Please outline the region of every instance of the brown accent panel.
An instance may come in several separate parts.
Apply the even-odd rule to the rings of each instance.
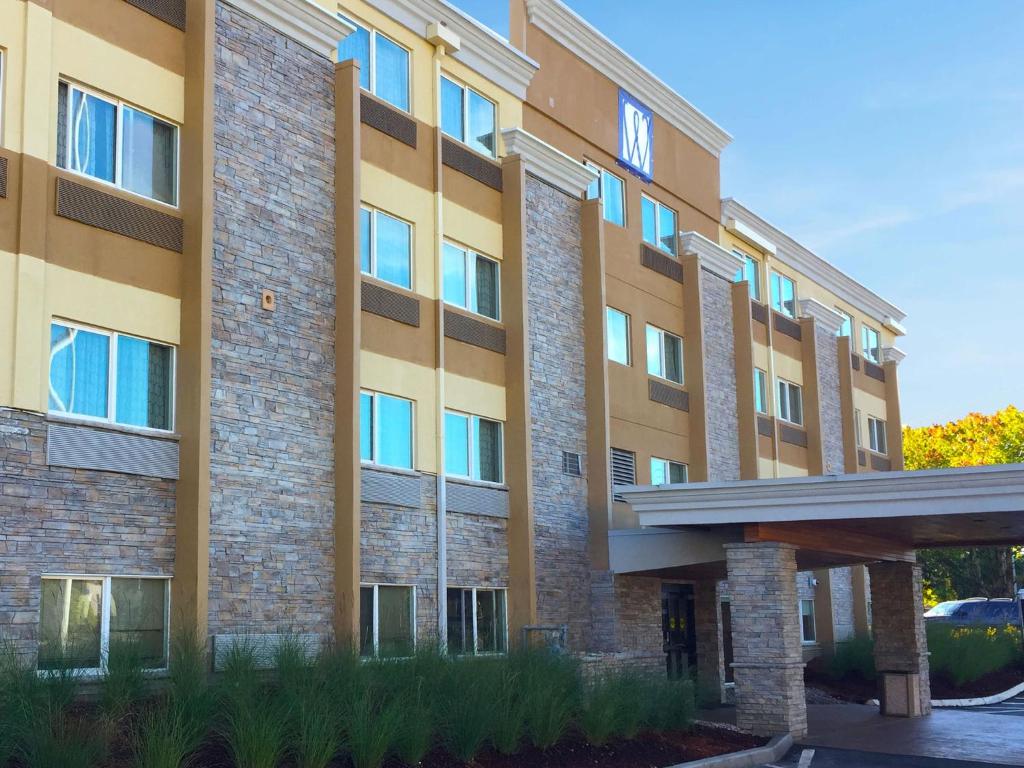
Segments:
[[[444,336],[502,354],[506,353],[506,334],[505,329],[447,308],[444,312]]]
[[[180,253],[183,249],[183,224],[182,219],[129,200],[77,182],[65,177],[58,177],[56,184],[56,215]]]
[[[683,284],[683,266],[676,260],[659,250],[642,243],[640,248],[641,252],[641,264],[646,267],[673,280],[678,283]]]
[[[364,311],[416,327],[420,326],[420,303],[416,298],[396,291],[374,282],[363,279],[361,290],[361,307]]]
[[[130,4],[180,30],[185,30],[186,20],[185,0],[125,0]]]
[[[361,316],[361,349],[433,369],[435,365],[435,333],[434,314],[427,308],[421,308],[420,315],[421,325],[417,327],[396,321],[380,315],[371,313],[363,306]]]
[[[442,161],[444,165],[452,168],[498,191],[502,191],[502,179],[501,168],[495,162],[459,143],[447,138],[442,138]]]
[[[750,309],[752,319],[766,326],[767,326],[769,317],[768,308],[766,305],[751,299],[750,300]]]
[[[905,470],[905,462],[903,440],[901,410],[898,380],[898,362],[890,360],[884,363],[885,374],[885,389],[888,454],[893,470],[900,471]]]
[[[870,456],[870,465],[873,470],[878,471],[891,471],[892,467],[891,461],[886,457],[872,453]]]
[[[689,424],[690,448],[690,479],[695,482],[709,481],[709,463],[706,383],[704,366],[705,356],[705,337],[702,331],[704,324],[701,290],[702,279],[718,279],[702,273],[699,256],[689,255],[682,259],[685,277],[683,287],[683,315],[685,328],[694,331],[686,334],[683,352],[684,356],[684,367],[690,399],[690,420]]]
[[[822,432],[820,380],[818,373],[818,349],[814,319],[806,316],[798,321],[801,328],[801,351],[802,363],[804,427],[807,440],[808,456],[808,473],[815,476],[825,474],[824,442]],[[837,466],[834,471],[839,471]]]
[[[867,461],[866,452],[863,450],[857,450],[857,459],[859,466],[863,467],[867,466]]]
[[[762,435],[759,434],[757,438],[757,444],[758,458],[775,459],[775,446],[774,437]]]
[[[860,356],[855,353],[851,353],[851,366],[853,370],[860,371],[861,369],[861,360]]]
[[[506,356],[488,349],[473,345],[449,337],[445,341],[445,372],[504,387],[506,383]]]
[[[689,395],[687,391],[673,387],[655,379],[648,379],[649,400],[653,401],[681,411],[689,412]]]
[[[757,418],[757,433],[761,436],[769,438],[774,438],[774,421],[767,416],[759,415]]]
[[[734,367],[736,385],[738,434],[740,466],[740,479],[756,479],[758,475],[757,417],[755,399],[753,350],[754,346],[754,324],[751,317],[748,285],[735,282],[730,288],[730,297],[733,323]]]
[[[361,122],[415,149],[417,145],[417,125],[414,119],[376,98],[366,93],[360,93],[361,107]]]
[[[0,157],[0,198],[6,198],[7,196],[8,162],[7,157]]]
[[[502,223],[502,203],[503,193],[488,187],[481,186],[477,181],[449,167],[443,167],[442,172],[442,185],[445,200],[449,201],[497,223]]]
[[[423,123],[417,123],[417,146],[419,150],[397,141],[363,122],[360,127],[361,131],[361,159],[395,176],[431,192],[435,191],[435,177],[434,156],[430,149],[434,144],[434,130]]]
[[[800,341],[802,337],[801,327],[799,323],[777,312],[772,312],[774,327],[775,330],[795,340]]]
[[[866,359],[864,361],[864,371],[865,375],[878,381],[884,383],[886,379],[884,368]]]
[[[807,433],[804,429],[782,422],[778,422],[779,436],[781,441],[788,444],[806,448],[808,445],[808,438]]]

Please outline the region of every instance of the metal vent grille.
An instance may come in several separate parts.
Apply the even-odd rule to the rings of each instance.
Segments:
[[[757,418],[757,431],[759,435],[774,439],[774,430],[773,421],[768,417],[759,415]]]
[[[870,454],[870,464],[872,469],[876,471],[891,471],[892,467],[892,464],[890,459],[874,454]]]
[[[866,359],[864,361],[864,373],[869,377],[881,382],[885,383],[885,373],[884,368]]]
[[[503,354],[506,352],[506,335],[505,330],[463,314],[446,310],[444,314],[444,336],[469,344]]]
[[[388,106],[367,94],[363,93],[360,98],[361,122],[413,148],[417,147],[417,125],[413,119]]]
[[[361,500],[365,502],[413,508],[420,507],[422,503],[421,492],[421,478],[417,475],[395,473],[363,468],[361,472]]]
[[[452,512],[502,518],[508,518],[509,512],[508,491],[502,488],[495,488],[446,480],[446,510]]]
[[[808,444],[808,440],[806,431],[797,427],[785,423],[779,422],[779,437],[782,442],[800,447],[806,448]]]
[[[624,498],[614,493],[616,486],[636,484],[636,458],[635,453],[617,448],[611,448],[611,468],[613,497],[615,501],[624,501]]]
[[[581,454],[567,451],[563,451],[562,456],[562,473],[568,475],[578,477],[582,477],[582,459]]]
[[[500,166],[487,158],[450,139],[444,138],[442,142],[442,163],[498,191],[502,191],[502,175]]]
[[[684,282],[682,266],[679,262],[658,250],[642,243],[641,248],[641,264],[646,267],[681,284]]]
[[[7,198],[8,171],[8,161],[6,157],[0,157],[0,198]]]
[[[858,450],[857,455],[858,453],[858,462],[859,466],[863,467],[867,465],[866,451],[862,450]]]
[[[363,281],[361,287],[361,310],[416,327],[420,327],[420,302],[415,298],[397,292],[375,283]]]
[[[802,339],[802,330],[800,324],[789,318],[776,312],[774,314],[774,326],[775,330],[798,341]]]
[[[186,17],[185,0],[125,0],[130,4],[179,29],[184,31]]]
[[[177,480],[179,473],[179,447],[177,441],[172,440],[93,428],[77,425],[49,424],[47,439],[47,465],[123,473]]]
[[[689,408],[689,396],[687,391],[675,388],[655,379],[649,379],[649,400],[659,403],[680,411],[688,412]]]
[[[180,253],[183,246],[183,223],[181,219],[60,176],[57,180],[56,198],[56,215]]]
[[[768,309],[766,305],[751,299],[751,315],[752,319],[762,324],[767,326],[768,322]]]
[[[851,365],[852,369],[857,371],[861,370],[861,360],[859,356],[855,353],[851,353]]]

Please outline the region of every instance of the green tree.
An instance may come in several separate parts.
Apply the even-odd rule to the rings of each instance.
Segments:
[[[972,413],[959,420],[943,424],[914,428],[906,427],[903,432],[906,469],[911,470],[988,465],[1024,462],[1024,411],[1011,406],[992,415]],[[925,596],[928,603],[975,596],[990,597],[1004,597],[1012,594],[1014,586],[1014,561],[1016,557],[1018,580],[1024,576],[1024,564],[1021,547],[983,547],[928,550],[919,551],[919,558],[924,568]]]

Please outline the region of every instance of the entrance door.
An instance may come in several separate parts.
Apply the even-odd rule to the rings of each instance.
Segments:
[[[694,633],[693,585],[671,584],[663,584],[662,591],[663,647],[666,654],[666,667],[669,678],[678,678],[688,674],[689,668],[696,664],[696,639]]]

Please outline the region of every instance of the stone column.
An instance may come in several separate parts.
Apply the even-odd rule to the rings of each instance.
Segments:
[[[872,623],[875,663],[882,680],[882,714],[910,716],[923,716],[931,713],[928,654],[923,615],[922,584],[922,569],[917,563],[901,562],[877,562],[869,565]]]
[[[774,542],[725,544],[732,616],[733,665],[737,705],[737,724],[741,729],[763,735],[790,733],[796,738],[806,735],[807,727],[796,579],[796,546]]]
[[[698,695],[721,703],[724,699],[724,654],[723,631],[721,617],[721,599],[718,581],[701,581],[694,584],[694,613],[697,663],[697,679]]]

